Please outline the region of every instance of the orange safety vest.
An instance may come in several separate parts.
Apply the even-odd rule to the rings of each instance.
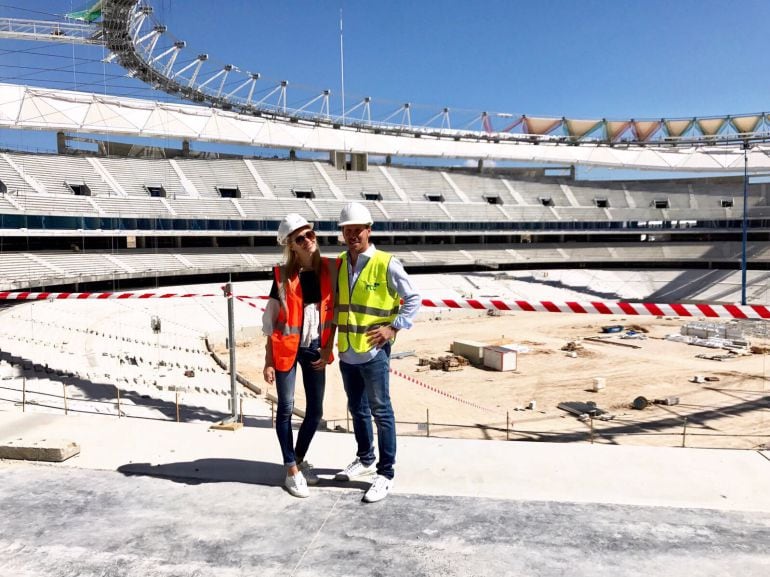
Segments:
[[[273,331],[270,337],[271,341],[274,366],[277,371],[289,371],[294,365],[299,348],[304,314],[304,302],[298,273],[288,280],[285,297],[286,307],[281,306]],[[336,265],[334,275],[330,274],[330,262],[328,258],[322,257],[321,275],[319,280],[321,296],[320,309],[320,325],[319,329],[321,348],[325,347],[331,336],[331,330],[334,314],[334,291],[331,283],[336,279]],[[282,267],[278,266],[273,268],[276,283],[280,288]],[[330,362],[334,359],[331,355]]]

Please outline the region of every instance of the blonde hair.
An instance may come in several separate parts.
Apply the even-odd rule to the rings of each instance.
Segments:
[[[288,316],[288,310],[285,296],[288,289],[288,281],[300,272],[301,266],[296,253],[292,248],[293,241],[288,241],[284,247],[283,260],[280,266],[281,274],[281,281],[278,287],[279,296],[279,300],[284,311]],[[316,250],[311,256],[311,267],[315,272],[319,280],[321,273],[321,258],[320,249],[316,243]]]

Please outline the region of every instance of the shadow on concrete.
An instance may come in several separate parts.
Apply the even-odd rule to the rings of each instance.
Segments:
[[[169,480],[174,482],[192,485],[221,482],[236,482],[280,487],[284,486],[285,468],[282,464],[231,458],[208,458],[192,461],[164,463],[160,464],[142,463],[129,463],[118,467],[117,471],[127,476],[145,476]],[[334,476],[340,469],[314,468],[319,477],[318,487],[333,487],[366,490],[371,484],[367,481],[357,481],[343,482],[334,480]]]

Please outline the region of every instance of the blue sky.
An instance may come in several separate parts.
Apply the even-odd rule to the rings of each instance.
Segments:
[[[158,18],[175,37],[186,40],[191,53],[205,52],[218,61],[262,74],[266,82],[289,79],[289,102],[299,106],[312,92],[329,87],[333,92],[332,110],[340,110],[340,9],[344,20],[345,85],[348,108],[363,95],[371,95],[386,111],[408,101],[438,111],[441,107],[531,115],[618,119],[703,116],[758,112],[769,110],[770,76],[765,70],[766,48],[764,26],[770,19],[770,2],[763,0],[582,0],[482,0],[406,1],[332,0],[267,2],[259,0],[150,0]],[[56,46],[0,41],[0,80],[165,99],[123,77],[120,68],[100,64],[101,49],[78,46]],[[61,14],[89,3],[85,0],[0,0],[0,17],[48,18],[47,14]]]

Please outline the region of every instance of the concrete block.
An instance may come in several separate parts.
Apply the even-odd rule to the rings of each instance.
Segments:
[[[80,446],[73,441],[58,439],[36,439],[20,437],[15,439],[0,440],[0,458],[5,459],[56,462],[62,462],[80,453]]]

